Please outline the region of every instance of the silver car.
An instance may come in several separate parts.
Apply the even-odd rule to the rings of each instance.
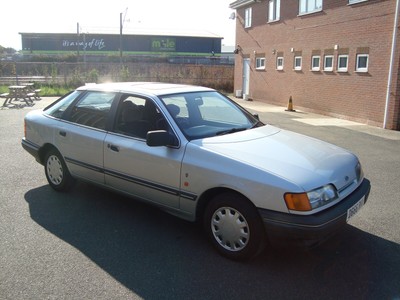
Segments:
[[[284,241],[309,246],[317,245],[344,226],[348,221],[366,203],[370,189],[370,182],[364,177],[360,163],[354,154],[328,143],[265,124],[234,102],[213,89],[192,86],[160,83],[113,83],[84,86],[66,95],[43,110],[32,111],[25,117],[25,135],[21,145],[43,165],[48,182],[57,191],[65,191],[72,187],[75,179],[83,180],[114,190],[155,205],[168,212],[186,220],[202,222],[210,241],[221,254],[231,259],[247,259],[255,256],[267,245]]]

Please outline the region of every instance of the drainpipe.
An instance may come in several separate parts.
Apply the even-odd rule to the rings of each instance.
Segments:
[[[394,22],[393,29],[392,44],[390,60],[387,89],[386,96],[385,111],[384,115],[383,128],[386,129],[387,123],[387,118],[390,100],[391,86],[392,76],[394,64],[394,59],[396,47],[397,38],[397,29],[399,10],[399,0],[396,0],[396,8]]]

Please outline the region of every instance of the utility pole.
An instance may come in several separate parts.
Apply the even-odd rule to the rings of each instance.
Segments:
[[[80,33],[79,22],[77,22],[77,62],[79,62],[79,41]]]
[[[123,23],[123,14],[121,11],[120,16],[120,48],[119,46],[120,50],[120,63],[122,67],[122,39]]]
[[[120,47],[119,48],[120,52],[120,63],[122,67],[122,62],[123,44],[123,37],[122,35],[124,23],[128,8],[126,8],[124,14],[122,11],[120,14]]]

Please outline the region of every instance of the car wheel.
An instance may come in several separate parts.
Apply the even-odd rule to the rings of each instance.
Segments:
[[[206,209],[204,217],[204,226],[207,234],[212,243],[220,254],[230,259],[237,260],[243,260],[252,258],[262,251],[265,244],[265,231],[260,217],[255,207],[250,204],[247,199],[237,194],[228,192],[214,197],[209,204]]]
[[[45,159],[45,172],[48,182],[53,189],[57,191],[66,191],[71,188],[73,181],[74,181],[68,170],[66,165],[60,153],[54,149],[47,152]]]

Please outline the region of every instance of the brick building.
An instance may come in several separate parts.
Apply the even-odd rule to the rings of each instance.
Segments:
[[[398,15],[398,0],[239,0],[230,4],[231,9],[236,9],[236,40],[235,77],[234,88],[237,95],[243,93],[243,97],[279,105],[287,105],[290,95],[296,108],[361,122],[390,129],[400,130],[400,81]]]

